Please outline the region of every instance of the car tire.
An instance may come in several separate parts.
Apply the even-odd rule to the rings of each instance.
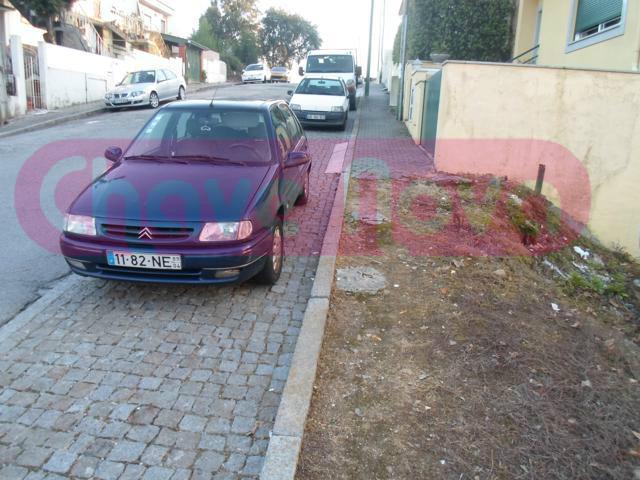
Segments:
[[[304,183],[302,191],[298,197],[295,203],[298,206],[302,206],[307,204],[309,200],[310,196],[310,171],[307,171],[305,178],[305,183]]]
[[[274,227],[272,239],[272,250],[268,255],[264,267],[254,278],[257,283],[265,285],[274,285],[280,278],[285,257],[284,252],[284,246],[283,223],[280,218]]]
[[[180,101],[182,101],[186,99],[186,91],[184,87],[182,86],[180,86],[177,99]]]
[[[340,131],[345,131],[347,126],[348,120],[348,113],[345,117],[344,121],[340,127]]]
[[[266,76],[265,76],[262,83],[266,83],[265,84],[267,83],[267,79]]]
[[[356,111],[357,109],[357,102],[356,95],[354,94],[349,96],[349,110],[352,111]]]
[[[158,107],[160,103],[158,95],[156,92],[151,92],[149,102],[149,106],[153,109],[159,108]]]

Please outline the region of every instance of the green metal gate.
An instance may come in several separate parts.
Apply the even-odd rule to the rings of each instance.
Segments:
[[[187,44],[186,51],[187,63],[186,74],[186,78],[188,82],[201,82],[201,50],[192,47]]]
[[[439,71],[430,78],[427,84],[427,91],[424,97],[424,103],[422,123],[422,128],[420,142],[423,147],[433,156],[435,152],[435,146],[437,135],[437,128],[441,89],[442,77],[442,71]]]

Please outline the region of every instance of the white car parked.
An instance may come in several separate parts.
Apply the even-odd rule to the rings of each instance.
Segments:
[[[258,63],[249,65],[243,70],[242,75],[242,83],[257,82],[261,82],[265,83],[271,81],[271,70],[266,64]]]
[[[290,107],[303,126],[317,126],[321,125],[332,126],[337,126],[344,130],[348,119],[349,105],[349,92],[345,83],[341,78],[304,78],[298,86],[295,91],[288,91],[289,95],[293,95],[290,101]]]
[[[149,106],[156,109],[162,101],[173,100],[184,100],[186,96],[186,82],[182,77],[167,69],[151,69],[128,73],[116,88],[107,92],[104,99],[106,107],[110,109],[137,106]]]

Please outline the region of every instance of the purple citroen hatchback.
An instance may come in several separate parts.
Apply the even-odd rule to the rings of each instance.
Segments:
[[[283,220],[285,212],[295,204],[305,204],[309,196],[309,178],[311,163],[307,139],[299,123],[283,101],[257,102],[190,101],[167,106],[157,112],[124,151],[118,147],[109,147],[104,156],[114,164],[82,192],[69,208],[60,242],[62,252],[73,272],[81,275],[108,279],[147,282],[198,283],[222,283],[244,281],[254,276],[260,283],[277,283],[284,260]]]

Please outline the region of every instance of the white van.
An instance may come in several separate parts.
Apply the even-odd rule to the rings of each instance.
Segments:
[[[308,52],[306,60],[304,64],[306,67],[300,67],[299,74],[308,78],[341,78],[345,83],[349,93],[349,102],[350,110],[356,110],[356,90],[361,72],[361,67],[357,66],[357,56],[355,50],[313,50]]]

